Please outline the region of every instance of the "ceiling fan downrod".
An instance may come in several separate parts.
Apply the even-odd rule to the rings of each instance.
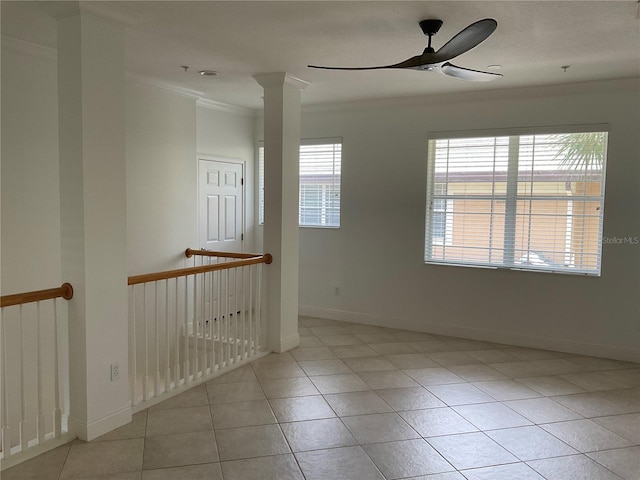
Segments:
[[[438,32],[443,23],[443,20],[433,19],[428,19],[418,22],[423,32],[428,38],[428,45],[424,51],[424,53],[434,53],[435,51],[431,45],[432,37],[434,35]]]

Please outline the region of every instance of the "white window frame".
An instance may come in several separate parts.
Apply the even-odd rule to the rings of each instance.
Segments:
[[[441,199],[431,198],[431,223],[432,241],[434,245],[452,245],[453,237],[453,223],[454,199]],[[439,235],[435,239],[433,235],[434,231],[434,226],[433,222],[435,218],[435,214],[444,214],[444,235]],[[434,196],[444,195],[447,193],[443,191],[437,192],[442,187],[446,187],[446,184],[442,183],[434,183]],[[437,208],[436,203],[437,199],[442,201],[443,208]]]
[[[333,177],[338,179],[337,184],[337,190],[339,198],[338,203],[338,225],[322,223],[330,214],[328,212],[330,203],[327,199],[331,192],[328,192],[327,185],[320,184],[323,199],[321,213],[322,222],[317,224],[305,224],[299,223],[300,228],[315,228],[340,229],[340,214],[341,200],[340,196],[341,188],[341,170],[342,148],[342,137],[329,137],[327,138],[308,138],[300,140],[301,149],[305,146],[340,145],[340,155],[337,163],[334,157],[333,173]],[[264,225],[264,143],[260,140],[257,147],[258,169],[258,225]],[[303,183],[299,182],[299,222],[302,196]]]
[[[598,232],[597,268],[588,270],[566,267],[561,268],[544,265],[521,265],[513,258],[509,259],[508,254],[513,256],[515,236],[514,232],[508,233],[509,228],[515,230],[516,206],[518,201],[532,197],[519,197],[517,193],[518,175],[518,152],[510,147],[507,186],[506,195],[490,196],[494,199],[506,201],[505,234],[504,247],[507,260],[499,263],[452,260],[432,258],[432,248],[442,245],[453,245],[453,218],[455,214],[451,213],[451,221],[447,215],[447,234],[444,242],[433,238],[433,215],[435,188],[435,140],[489,137],[523,136],[597,132],[609,133],[609,126],[605,124],[595,125],[575,125],[551,127],[516,128],[498,130],[488,130],[453,132],[433,132],[428,135],[427,205],[425,219],[425,255],[424,260],[426,264],[435,264],[500,269],[521,270],[594,276],[601,276],[604,205],[604,189],[606,177],[606,142],[605,146],[605,157],[602,167],[600,196],[596,197],[600,202],[600,210]],[[445,211],[453,212],[453,203],[447,203]],[[455,196],[447,198],[447,202],[455,202]],[[567,220],[571,222],[570,212]]]

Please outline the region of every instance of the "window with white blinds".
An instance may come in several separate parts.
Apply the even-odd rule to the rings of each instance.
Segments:
[[[329,138],[327,139],[303,139],[300,146],[299,175],[299,225],[309,227],[321,227],[336,228],[340,226],[340,206],[341,154],[342,140],[338,138]],[[264,224],[264,145],[258,145],[258,173],[259,195],[258,218],[259,224]]]
[[[468,138],[442,138],[429,140],[425,259],[426,263],[450,264],[596,275],[600,275],[607,134],[603,130],[571,133],[492,136]]]

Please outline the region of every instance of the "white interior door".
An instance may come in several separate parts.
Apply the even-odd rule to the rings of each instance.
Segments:
[[[199,159],[199,246],[208,250],[242,252],[243,232],[243,164],[224,161]]]

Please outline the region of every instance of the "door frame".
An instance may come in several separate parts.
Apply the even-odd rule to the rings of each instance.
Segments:
[[[197,218],[197,240],[198,248],[202,248],[200,244],[200,217],[201,200],[200,183],[200,162],[201,160],[240,165],[242,170],[241,195],[243,204],[241,214],[241,232],[242,236],[241,245],[241,253],[245,253],[245,246],[247,239],[245,238],[246,224],[246,161],[240,158],[198,153],[196,156],[196,170],[197,176],[196,180],[197,202],[196,212]]]

